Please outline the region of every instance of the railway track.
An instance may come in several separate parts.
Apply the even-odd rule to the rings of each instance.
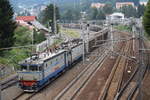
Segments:
[[[27,93],[23,92],[21,93],[16,97],[11,100],[28,100],[37,93]]]
[[[112,71],[109,78],[108,79],[106,83],[100,96],[99,95],[99,100],[132,100],[133,96],[135,98],[138,94],[138,89],[139,85],[138,81],[140,76],[138,75],[142,75],[142,77],[144,77],[146,70],[146,66],[148,65],[147,60],[148,59],[150,59],[146,56],[145,55],[146,61],[144,62],[145,64],[146,62],[145,68],[141,69],[140,66],[138,66],[139,61],[137,59],[137,62],[128,60],[127,59],[120,56],[116,62]],[[133,51],[132,40],[131,43],[127,43],[126,46],[123,51],[126,55],[133,56],[136,58],[137,58],[136,54],[138,50],[138,48],[137,46],[135,51]],[[128,72],[129,71],[131,72]]]
[[[123,83],[123,78],[125,70],[126,65],[127,63],[127,59],[125,57],[119,56],[117,59],[115,64],[107,81],[102,91],[102,92],[99,97],[99,100],[112,100],[116,97],[114,96],[117,95],[118,91],[120,91],[121,88]],[[131,44],[129,40],[125,45],[123,49],[122,48],[122,52],[126,53],[124,54],[128,53],[131,48]]]
[[[134,86],[137,86],[136,82],[138,81],[134,81],[134,78],[137,72],[139,67],[136,65],[139,64],[131,61],[128,61],[127,65],[126,69],[127,68],[126,74],[128,74],[128,71],[131,71],[132,72],[131,76],[130,74],[128,80],[125,80],[124,84],[123,84],[121,89],[120,87],[120,91],[118,91],[115,97],[115,100],[121,100],[119,99],[124,100],[128,100],[128,97],[131,97],[134,92],[133,90],[136,90],[138,88]],[[132,50],[131,48],[127,54],[131,56],[135,56],[137,58],[136,54],[135,53],[134,51],[133,53],[133,47],[132,45]],[[134,66],[134,70],[133,68]]]
[[[101,67],[99,66],[103,65],[104,60],[105,62],[105,58],[106,58],[110,55],[106,55],[106,57],[105,57],[100,61],[97,60],[93,66],[90,66],[94,69],[96,69],[92,71],[90,68],[84,73],[86,77],[84,77],[84,74],[82,79],[82,75],[80,79],[77,79],[68,85],[63,91],[58,94],[54,100],[71,100],[75,99],[76,100],[75,98],[79,95],[77,94],[81,94],[79,93],[82,92],[83,89],[95,74],[98,70],[100,70]],[[110,51],[107,49],[106,49],[106,50]],[[90,72],[87,71],[89,70]],[[80,78],[80,75],[79,76]]]
[[[2,90],[4,90],[12,86],[18,82],[17,80],[17,76],[15,76],[10,79],[6,81],[1,83],[2,87]]]
[[[117,59],[112,71],[110,75],[109,79],[108,79],[103,91],[99,98],[99,100],[113,100],[111,99],[118,100],[131,100],[132,97],[137,93],[138,87],[139,86],[136,82],[132,81],[137,79],[135,79],[136,74],[140,71],[138,67],[135,67],[135,68],[133,72],[130,76],[127,82],[123,82],[124,78],[125,71],[127,71],[127,67],[132,66],[136,66],[136,64],[131,65],[129,60],[128,60],[124,57],[119,56]],[[68,86],[56,96],[55,100],[70,100],[74,98],[76,96],[89,80],[94,73],[99,69],[99,65],[103,62],[107,55],[102,55],[102,57],[94,60],[96,61],[95,62],[90,63],[88,67],[83,70],[75,79],[71,81],[71,83],[67,85]],[[128,55],[133,56],[135,52],[132,52],[132,42],[130,41],[128,41],[122,50],[123,53],[124,51],[124,55]],[[33,96],[37,94],[38,93],[22,93],[17,97],[12,100],[28,100],[32,98]],[[145,69],[144,71],[141,73],[144,73]],[[126,99],[124,98],[126,95]],[[94,67],[91,67],[92,66]]]
[[[14,98],[11,100],[30,100],[33,96],[37,95],[40,91],[36,92],[30,93],[23,92],[18,95]],[[48,86],[49,85],[59,77],[59,76],[55,78],[54,77],[51,81],[50,79],[50,82],[45,85],[41,90]]]
[[[139,88],[139,85],[141,84],[138,83],[140,75],[142,75],[142,79],[143,79],[146,72],[147,66],[149,65],[148,58],[149,60],[149,56],[148,57],[147,55],[143,57],[146,58],[144,62],[145,64],[144,68],[140,69],[142,68],[140,68],[141,66],[136,67],[136,68],[129,79],[124,85],[122,89],[121,89],[119,93],[118,91],[118,94],[115,99],[116,100],[133,100],[131,99],[135,100],[132,98],[136,98],[136,95],[137,97],[139,90],[138,92]],[[135,66],[137,66],[136,64]]]
[[[107,55],[105,53],[107,53],[106,51],[102,56],[103,57],[99,57],[95,62],[88,65],[88,67],[83,70],[66,88],[64,88],[64,90],[59,93],[54,100],[61,100],[59,99],[66,100],[70,100],[74,98],[79,91],[83,88],[86,83],[94,73],[95,71],[96,73],[96,69],[97,71],[100,65],[101,64],[102,64]]]
[[[58,76],[50,80],[49,83],[48,83],[43,87],[42,88],[42,89],[38,91],[38,92],[29,93],[23,92],[18,95],[14,98],[11,100],[29,100],[36,95],[42,91],[42,90],[43,89],[49,85],[58,78],[61,74],[58,75]]]
[[[35,96],[45,91],[45,88],[50,88],[49,87],[49,84],[50,86],[52,82],[53,84],[53,80],[54,81],[58,78],[55,78],[52,80],[51,81],[48,85],[47,83],[47,86],[44,86],[46,87],[42,89],[42,90],[36,93],[27,93],[23,92],[19,94],[19,95],[12,99],[15,100],[29,100],[33,98]],[[101,54],[96,54],[98,55],[92,56],[91,57],[95,59],[92,61],[93,62],[89,64],[89,66],[99,58],[96,56]],[[98,52],[98,49],[95,49],[97,50],[92,52],[92,53],[97,52]],[[105,51],[104,48],[100,51],[103,52]],[[86,68],[87,67],[83,68],[86,69]],[[82,70],[81,73],[83,72]],[[88,56],[88,55],[87,54],[87,56]]]

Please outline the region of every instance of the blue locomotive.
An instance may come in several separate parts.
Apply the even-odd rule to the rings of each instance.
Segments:
[[[18,71],[19,85],[24,91],[28,92],[32,92],[37,91],[47,84],[51,79],[71,66],[71,64],[82,57],[83,47],[82,43],[76,43],[71,45],[73,45],[73,46],[66,49],[61,49],[56,51],[52,53],[53,52],[48,52],[42,53],[38,55],[36,55],[26,59],[18,64],[20,64],[20,67]]]

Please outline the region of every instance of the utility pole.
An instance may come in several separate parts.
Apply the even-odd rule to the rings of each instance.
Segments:
[[[139,73],[138,71],[139,77],[138,81],[139,89],[138,100],[142,100],[142,90],[141,89],[142,85],[141,87],[142,83],[142,79],[143,75],[142,76],[143,68],[144,68],[143,65],[143,51],[141,50],[142,48],[142,41],[143,43],[142,38],[142,30],[143,29],[139,28]]]
[[[1,75],[1,68],[0,70],[0,100],[2,100],[2,89],[1,78],[2,80]]]
[[[35,31],[33,27],[32,32],[32,52],[33,54],[33,50],[34,38],[34,33]]]
[[[87,53],[89,53],[89,29],[90,25],[88,23],[87,25]]]
[[[85,39],[84,34],[84,26],[82,21],[82,35],[83,47],[83,65],[85,62],[85,40],[84,37]]]
[[[53,21],[54,27],[54,31],[55,37],[57,32],[56,19],[56,7],[55,0],[54,0],[53,11]]]
[[[85,12],[81,12],[81,18],[82,16],[81,21],[82,32],[81,36],[82,34],[83,47],[83,65],[85,62],[85,35],[84,30],[85,32],[84,27],[84,23],[83,22],[85,18]]]
[[[135,51],[135,25],[132,25],[132,32],[133,44],[133,51]]]
[[[110,28],[111,38],[111,50],[113,53],[114,50],[113,45],[114,47],[113,35],[113,23],[111,23],[110,26],[111,30]],[[113,58],[113,55],[112,56]]]
[[[4,69],[4,68],[3,66],[0,70],[0,100],[2,100],[2,81],[1,83],[2,79],[2,72]]]
[[[74,0],[74,9],[76,9],[76,0]]]
[[[133,51],[135,51],[135,20],[133,18],[131,21],[132,30],[132,34],[133,44]]]

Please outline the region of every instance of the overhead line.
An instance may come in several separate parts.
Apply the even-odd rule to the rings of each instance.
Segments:
[[[28,45],[24,46],[20,46],[12,47],[4,48],[0,48],[0,50],[6,50],[13,49],[22,48],[26,48],[36,46],[34,45]]]

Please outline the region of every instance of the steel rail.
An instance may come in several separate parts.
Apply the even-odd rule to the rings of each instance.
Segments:
[[[133,98],[134,94],[138,88],[139,85],[137,83],[136,86],[133,88],[132,89],[127,98],[127,100],[131,100]]]
[[[12,99],[13,100],[17,100],[17,99],[25,94],[25,92],[23,92],[21,93]]]
[[[47,86],[51,84],[49,83],[51,83],[57,79],[61,74],[60,74],[55,78],[54,78],[48,82],[48,83],[37,92],[32,93],[28,94],[24,92],[18,95],[17,97],[13,98],[13,100],[16,100],[23,97],[25,95],[29,95],[27,96],[26,96],[25,100],[29,100],[36,95],[41,92],[43,91],[39,91],[42,89],[45,89],[43,88]],[[96,57],[93,62],[94,62],[98,59]],[[105,50],[104,49],[104,51],[105,51]],[[91,63],[90,62],[90,64],[91,64]],[[89,64],[89,66],[90,66],[90,65]]]
[[[124,62],[125,64],[126,60],[126,59],[121,57],[120,55],[118,58],[119,59],[117,59],[115,64],[113,68],[109,78],[106,84],[102,93],[99,98],[99,100],[105,100],[107,96],[109,90],[112,84],[112,80],[115,78],[116,72],[118,68],[118,66],[122,66],[122,62]],[[123,76],[124,68],[122,70],[122,75],[120,77],[118,82],[117,83],[116,93],[118,93],[119,89],[120,91],[122,81],[123,79],[122,80]],[[130,42],[125,45],[127,46],[124,46],[124,47],[121,51],[129,50],[130,47],[129,46]]]
[[[124,91],[126,90],[130,83],[138,72],[141,71],[141,70],[138,70],[141,68],[137,67],[129,79],[124,85],[121,89],[119,93],[118,91],[118,94],[115,96],[115,100],[119,100],[123,94]],[[138,88],[139,84],[137,83],[136,85],[129,94],[128,97],[129,98],[131,98],[133,94],[137,89],[135,88]],[[144,70],[143,69],[142,71],[142,76],[143,78],[146,72],[146,68],[147,68],[146,66]],[[148,58],[149,60],[149,57]],[[147,64],[148,66],[148,63]],[[132,94],[132,95],[131,96],[131,94]]]
[[[17,77],[14,78],[9,80],[3,83],[2,84],[2,91],[12,86],[18,82],[17,79]]]
[[[88,77],[82,84],[78,89],[77,87],[77,89],[72,95],[70,99],[71,99],[76,95],[79,90],[80,92],[80,90],[88,80],[92,74],[92,72],[93,74],[96,69],[97,68],[98,68],[100,63],[102,63],[102,62],[106,56],[106,55],[107,54],[103,53],[102,57],[101,57],[97,59],[96,58],[96,62],[95,60],[93,64],[93,62],[88,65],[74,80],[62,91],[56,96],[55,100],[60,100],[62,96],[63,97],[65,95],[68,90],[72,88],[74,84],[76,84],[77,81],[80,80],[81,77],[91,68],[93,67],[90,67],[96,64],[97,66],[96,67],[91,73]]]
[[[28,100],[29,100],[37,94],[36,92],[34,93],[33,93],[29,96],[25,99]],[[43,87],[43,88],[47,86],[52,82],[56,79],[51,80],[46,86]],[[94,61],[92,62],[94,62],[98,59],[94,59]],[[81,73],[82,73],[82,72],[81,71]],[[39,92],[40,92],[40,91],[39,90]]]

